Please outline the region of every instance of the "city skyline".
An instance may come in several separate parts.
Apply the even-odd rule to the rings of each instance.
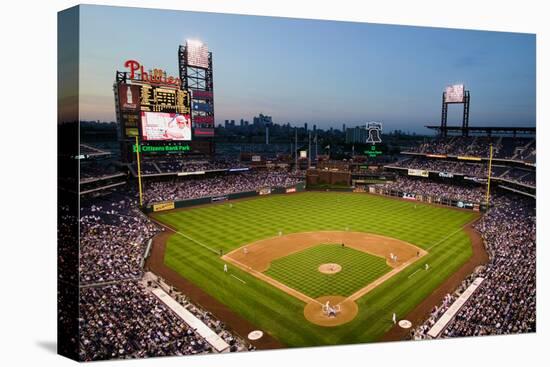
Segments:
[[[479,31],[252,16],[114,7],[85,6],[81,7],[80,38],[80,120],[115,121],[115,111],[112,87],[116,70],[124,70],[124,60],[134,59],[149,67],[163,68],[170,75],[178,75],[177,47],[188,39],[200,39],[208,45],[213,55],[216,126],[226,120],[250,120],[261,112],[273,116],[273,123],[301,126],[304,122],[324,129],[357,126],[373,120],[384,122],[384,131],[397,129],[426,134],[425,124],[439,124],[441,116],[441,94],[446,85],[462,81],[471,92],[470,125],[534,126],[536,121],[535,86],[535,36],[531,34]],[[458,125],[461,120],[461,108],[452,105],[449,111],[449,125]]]

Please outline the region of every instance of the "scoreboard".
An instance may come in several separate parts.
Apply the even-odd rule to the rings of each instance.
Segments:
[[[150,112],[163,112],[183,114],[190,114],[190,97],[188,92],[184,90],[158,87],[149,85],[141,85],[140,102],[140,110]]]
[[[122,128],[122,133],[125,138],[133,138],[141,135],[139,129],[142,128],[142,119],[143,113],[156,112],[189,116],[191,112],[191,103],[190,94],[185,90],[139,83],[127,84],[129,83],[120,83],[118,87],[118,93],[120,117]]]

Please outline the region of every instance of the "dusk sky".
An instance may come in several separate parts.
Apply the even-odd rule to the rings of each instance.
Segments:
[[[470,126],[499,125],[534,126],[536,121],[536,40],[533,34],[524,34],[381,25],[374,24],[217,14],[115,7],[81,6],[80,41],[80,120],[115,121],[113,86],[116,70],[124,71],[124,60],[136,59],[148,68],[162,68],[175,77],[178,73],[177,48],[188,39],[197,39],[206,43],[213,55],[216,125],[227,119],[250,120],[260,112],[271,115],[276,123],[315,124],[320,128],[363,125],[367,121],[382,121],[385,131],[398,129],[425,133],[424,124],[440,124],[441,95],[445,85],[462,82],[471,93]],[[460,125],[462,106],[450,105],[448,125]]]

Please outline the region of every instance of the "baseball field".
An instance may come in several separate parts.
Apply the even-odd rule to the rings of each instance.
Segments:
[[[173,232],[167,240],[164,255],[164,264],[256,327],[289,347],[370,342],[378,340],[393,326],[392,314],[396,313],[398,319],[403,318],[472,257],[472,244],[463,227],[477,217],[477,213],[359,193],[307,192],[296,194],[268,196],[153,214],[152,218],[171,228]],[[326,301],[338,312],[336,317],[326,316]]]

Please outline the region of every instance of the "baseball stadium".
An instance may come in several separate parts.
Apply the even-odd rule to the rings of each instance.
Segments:
[[[78,339],[59,345],[80,361],[249,351],[272,349],[536,332],[536,130],[534,126],[502,124],[470,124],[470,103],[477,95],[463,83],[444,86],[434,92],[438,123],[419,126],[432,132],[425,135],[385,132],[383,120],[332,129],[274,123],[272,117],[260,113],[251,122],[217,121],[213,108],[223,103],[223,95],[214,99],[215,53],[204,41],[190,40],[172,49],[179,73],[172,75],[161,66],[150,66],[137,59],[121,59],[109,86],[117,119],[112,123],[79,120],[77,190],[71,190],[72,180],[60,181],[59,226],[59,254],[60,303],[69,304],[70,294],[78,294],[75,309],[79,316],[76,327],[60,312],[59,337],[76,330]],[[461,124],[447,124],[448,110],[460,106]],[[60,137],[75,134],[74,123],[59,124]],[[60,151],[59,162],[74,162],[76,156]],[[78,248],[67,246],[77,236],[80,240]],[[78,198],[77,210],[65,197]]]

